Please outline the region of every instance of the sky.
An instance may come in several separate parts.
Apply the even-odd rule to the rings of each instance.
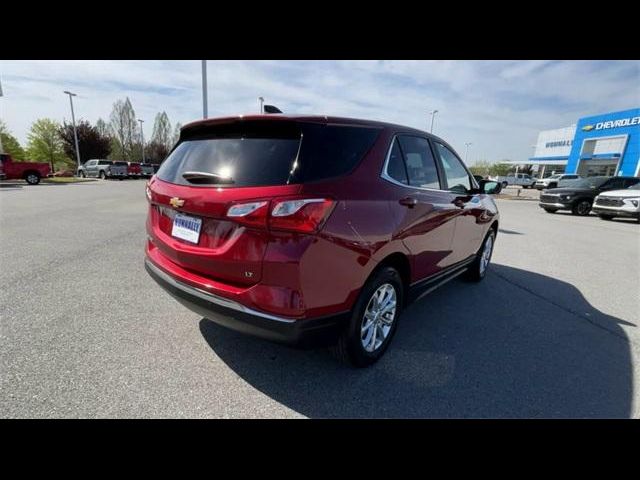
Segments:
[[[426,130],[430,128],[430,111],[436,110],[433,133],[443,138],[465,158],[465,143],[470,142],[467,163],[473,164],[480,160],[524,160],[531,157],[539,130],[564,127],[576,123],[580,117],[640,107],[640,61],[353,61],[222,61],[208,60],[208,91],[209,117],[254,113],[259,111],[258,97],[288,113],[318,114],[382,120]],[[0,117],[24,147],[31,122],[42,117],[70,121],[69,99],[62,91],[69,90],[78,95],[74,100],[76,119],[85,119],[93,123],[99,118],[108,119],[115,101],[129,96],[138,118],[143,118],[145,139],[150,139],[155,114],[166,111],[172,123],[187,123],[202,117],[201,64],[200,60],[160,61],[52,61],[0,61],[0,79],[4,96],[0,98]]]

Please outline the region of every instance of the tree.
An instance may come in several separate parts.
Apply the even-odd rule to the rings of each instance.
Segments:
[[[100,135],[100,136],[105,137],[110,137],[111,135],[110,126],[101,118],[99,118],[96,123],[95,127]]]
[[[5,124],[0,119],[0,143],[2,147],[3,152],[9,154],[14,160],[21,161],[26,161],[26,156],[24,150],[21,146],[18,141],[9,131]]]
[[[97,127],[92,126],[87,120],[81,120],[76,126],[81,162],[85,162],[90,159],[106,159],[111,150],[110,138],[106,136],[101,135]],[[65,123],[59,130],[59,134],[63,142],[63,147],[66,155],[72,158],[76,158],[74,134],[73,125]]]
[[[164,111],[162,113],[158,113],[155,118],[151,142],[164,146],[167,151],[171,149],[174,143],[173,136],[171,128],[171,124],[167,115]]]
[[[46,118],[35,120],[32,125],[28,137],[27,156],[33,161],[49,162],[52,171],[55,171],[55,167],[69,167],[73,166],[75,162],[65,154],[63,142],[59,135],[60,124],[53,120]]]
[[[173,144],[172,146],[176,144],[178,142],[180,135],[180,129],[182,128],[182,124],[178,122],[175,126],[173,136],[172,142]]]
[[[134,153],[135,143],[137,139],[137,122],[134,110],[128,96],[125,100],[119,100],[114,103],[112,112],[110,116],[110,123],[112,136],[112,158],[127,161],[135,161]]]
[[[148,162],[154,164],[160,164],[167,156],[170,150],[163,144],[156,141],[152,141],[145,145],[145,155]]]

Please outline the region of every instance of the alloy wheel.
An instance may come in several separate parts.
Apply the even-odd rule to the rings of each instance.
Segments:
[[[385,283],[378,288],[373,294],[370,299],[365,310],[361,328],[361,342],[364,349],[370,353],[374,352],[381,347],[388,336],[396,316],[397,298],[397,294],[394,286],[389,283]]]

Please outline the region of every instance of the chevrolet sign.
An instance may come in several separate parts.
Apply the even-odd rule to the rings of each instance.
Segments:
[[[640,116],[636,117],[630,117],[623,119],[601,122],[594,125],[586,125],[582,127],[582,131],[601,130],[615,128],[625,127],[629,126],[640,125]]]

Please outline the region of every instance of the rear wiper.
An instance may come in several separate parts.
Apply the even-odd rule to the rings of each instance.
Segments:
[[[182,177],[186,180],[192,183],[199,184],[234,184],[235,182],[232,178],[223,176],[218,174],[206,172],[190,171],[182,173]]]

